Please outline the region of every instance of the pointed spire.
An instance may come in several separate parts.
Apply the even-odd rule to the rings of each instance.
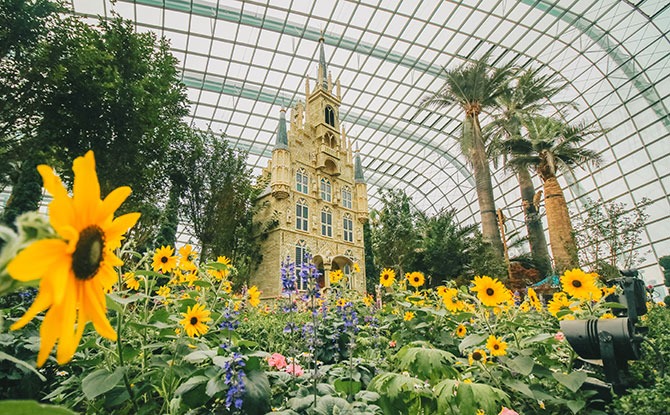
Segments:
[[[360,157],[360,153],[358,149],[359,148],[356,148],[355,157],[355,167],[354,165],[355,172],[355,176],[354,178],[356,183],[365,183],[365,179],[364,177],[363,170]]]
[[[328,86],[328,78],[326,62],[324,45],[325,41],[324,35],[322,30],[321,36],[319,40],[320,51],[319,64],[319,77],[321,81],[321,85],[323,89],[327,90]]]
[[[286,123],[286,119],[285,115],[286,111],[283,107],[280,111],[280,117],[277,135],[276,138],[276,143],[274,149],[288,149],[288,143]]]

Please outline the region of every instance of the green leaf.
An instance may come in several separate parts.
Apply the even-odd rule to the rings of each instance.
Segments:
[[[345,379],[341,378],[334,381],[333,385],[337,391],[348,395],[352,395],[358,393],[362,388],[361,382],[356,381],[349,379]]]
[[[606,302],[602,303],[602,306],[610,308],[619,309],[624,309],[628,308],[624,305],[620,303],[616,302]]]
[[[208,382],[209,378],[205,376],[195,376],[188,379],[186,382],[179,386],[175,392],[175,396],[180,396],[185,404],[190,407],[194,408],[203,404],[209,399],[205,391],[206,387],[206,382]]]
[[[214,356],[216,356],[217,352],[213,350],[197,350],[185,356],[183,359],[191,363],[199,363]]]
[[[588,376],[585,372],[577,371],[568,374],[558,373],[556,372],[551,375],[560,383],[574,393],[579,389],[586,380]]]
[[[4,401],[0,401],[0,413],[16,415],[75,415],[75,413],[66,408],[58,406],[40,404],[35,401],[13,400],[6,400]]]
[[[48,380],[31,365],[24,361],[1,351],[0,352],[0,360],[8,360],[14,363],[27,369],[38,376],[41,381],[45,381]]]
[[[528,385],[518,380],[514,379],[505,380],[505,384],[509,387],[515,390],[532,399],[535,399],[535,395]]]
[[[212,397],[219,392],[227,388],[224,382],[219,376],[212,378],[207,382],[205,391],[208,396]]]
[[[463,339],[463,340],[459,345],[459,351],[462,353],[469,347],[481,344],[487,337],[486,335],[476,334],[472,334],[467,336]]]
[[[398,367],[402,370],[407,371],[422,379],[438,380],[447,377],[455,377],[457,373],[452,364],[455,360],[455,356],[447,351],[430,347],[413,347],[415,343],[411,344],[400,349],[396,356],[398,363]]]
[[[461,381],[450,379],[445,379],[434,386],[434,395],[437,399],[438,413],[451,413],[454,406],[458,408],[458,413],[465,414],[474,414],[477,410],[481,409],[488,413],[497,413],[502,403],[505,403],[509,401],[507,394],[503,391],[485,384],[475,383],[465,383]]]
[[[246,373],[245,386],[245,393],[243,397],[243,408],[245,413],[254,414],[266,413],[270,411],[271,391],[270,383],[267,376],[263,370],[254,370]]]
[[[571,411],[575,414],[576,414],[585,406],[586,402],[582,400],[571,400],[566,403],[566,404]]]
[[[532,358],[524,356],[518,356],[513,359],[508,359],[504,362],[511,370],[516,372],[524,376],[528,376],[532,372],[534,364],[534,360]]]
[[[105,369],[99,369],[86,376],[82,381],[82,390],[85,396],[90,400],[94,399],[98,396],[107,392],[114,388],[123,377],[123,372],[124,368],[119,367],[112,373]]]
[[[124,298],[114,293],[109,293],[108,292],[107,297],[113,301],[121,305],[125,306],[134,302],[144,297],[142,296],[144,295],[137,293],[133,294],[128,297]]]

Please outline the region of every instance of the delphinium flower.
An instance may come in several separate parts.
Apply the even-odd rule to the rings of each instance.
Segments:
[[[592,273],[588,274],[579,269],[573,269],[571,270],[567,270],[560,278],[563,290],[570,296],[583,300],[599,301],[602,295],[602,292],[596,284],[597,274]]]
[[[280,272],[280,276],[282,284],[282,294],[287,295],[296,294],[298,286],[297,288],[295,269],[295,263],[288,256],[285,261],[282,261]]]
[[[205,309],[205,306],[201,304],[196,304],[193,306],[188,308],[186,313],[180,313],[184,317],[180,322],[189,337],[194,337],[203,335],[207,333],[209,328],[205,323],[211,320],[210,316],[211,312]]]
[[[135,224],[140,217],[140,213],[131,213],[114,218],[114,213],[131,193],[130,187],[120,187],[110,192],[104,200],[100,200],[100,190],[93,151],[89,151],[82,157],[76,158],[73,163],[74,180],[72,198],[49,166],[41,165],[37,166],[46,190],[54,197],[49,206],[49,221],[59,238],[49,238],[38,240],[21,251],[7,266],[7,271],[12,278],[21,281],[41,280],[37,297],[25,314],[11,326],[12,331],[23,327],[39,313],[48,309],[40,327],[41,344],[37,359],[38,368],[44,364],[52,349],[58,344],[56,359],[60,365],[71,361],[88,322],[92,321],[97,332],[107,339],[116,340],[118,336],[107,319],[105,294],[118,279],[115,268],[124,263],[113,253],[115,249],[119,248],[125,232]]]
[[[236,352],[232,356],[230,360],[225,361],[222,367],[224,371],[224,382],[228,387],[226,395],[225,405],[227,409],[233,407],[239,410],[243,405],[243,397],[246,390],[245,383],[246,374],[245,374],[243,369],[245,366],[244,356]]]
[[[154,254],[152,263],[152,267],[155,272],[169,273],[176,268],[177,264],[177,258],[174,254],[174,248],[167,246],[162,246],[159,248],[157,248]]]
[[[396,275],[394,270],[388,268],[384,268],[381,273],[380,276],[380,284],[385,287],[389,287],[394,283]]]
[[[487,276],[476,276],[474,279],[474,286],[470,288],[470,290],[477,293],[477,298],[486,306],[494,307],[512,300],[512,294],[499,280],[491,278]]]

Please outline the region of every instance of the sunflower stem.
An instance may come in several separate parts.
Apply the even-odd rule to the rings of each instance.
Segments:
[[[125,368],[122,350],[121,334],[122,330],[122,321],[123,313],[118,313],[117,322],[117,350],[119,365],[120,367]],[[139,412],[139,408],[137,404],[135,395],[128,377],[127,371],[124,369],[123,374],[124,383],[127,390],[136,413]]]

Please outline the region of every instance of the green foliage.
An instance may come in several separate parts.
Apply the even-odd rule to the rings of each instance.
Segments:
[[[643,262],[644,258],[638,249],[644,227],[649,216],[645,211],[650,202],[647,198],[629,209],[625,203],[595,201],[588,198],[585,204],[585,214],[575,224],[577,243],[581,248],[579,252],[581,263],[585,266],[591,267],[602,276],[608,279],[619,277],[618,269],[630,269]]]
[[[13,187],[11,195],[4,210],[2,218],[3,222],[9,226],[15,228],[15,221],[18,216],[23,213],[37,210],[42,197],[42,180],[36,169],[37,163],[34,156],[21,163],[20,174],[17,181]]]
[[[48,405],[40,404],[34,401],[6,400],[8,401],[0,401],[0,413],[4,413],[16,415],[74,415],[75,413],[65,408],[52,405]]]

